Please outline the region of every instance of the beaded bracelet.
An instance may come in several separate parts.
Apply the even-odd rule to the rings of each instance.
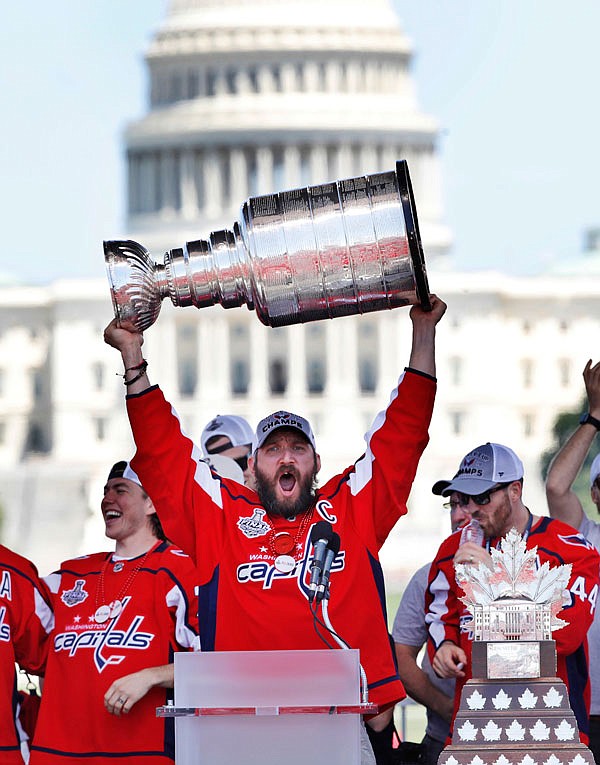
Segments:
[[[142,361],[137,365],[127,368],[125,368],[125,373],[129,371],[133,371],[143,369],[141,368],[146,369],[148,365],[148,362],[144,359],[142,357]],[[116,373],[118,377],[119,376],[125,377],[125,375],[126,374]]]
[[[122,375],[124,379],[124,385],[129,386],[143,377],[146,372],[148,366],[148,362],[143,358],[140,364],[125,369],[125,374]],[[137,375],[129,380],[125,379],[127,371],[134,371],[139,370]]]

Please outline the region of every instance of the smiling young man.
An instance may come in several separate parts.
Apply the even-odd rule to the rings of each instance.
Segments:
[[[45,579],[53,595],[55,626],[51,638],[41,705],[29,765],[96,763],[134,762],[146,765],[166,765],[174,762],[174,722],[156,717],[156,708],[167,703],[173,683],[173,652],[197,647],[197,601],[195,596],[196,572],[190,559],[166,541],[152,502],[127,462],[116,462],[108,476],[101,505],[106,536],[115,541],[115,551],[86,555],[63,563],[60,569]]]
[[[141,351],[143,336],[119,327],[114,320],[105,331],[105,341],[120,351],[124,363],[128,413],[137,449],[133,465],[149,492],[168,535],[195,559],[200,575],[201,634],[203,650],[239,650],[322,649],[324,644],[316,634],[309,605],[310,531],[318,521],[328,521],[341,538],[341,546],[332,568],[329,613],[335,629],[352,647],[360,649],[372,701],[382,706],[391,705],[404,696],[388,636],[383,581],[378,552],[395,523],[407,510],[406,503],[422,451],[426,446],[435,393],[435,330],[447,306],[434,295],[430,313],[414,305],[410,312],[413,328],[411,357],[385,412],[380,413],[367,437],[367,450],[357,462],[316,490],[315,482],[320,463],[312,430],[305,419],[288,412],[276,412],[259,422],[249,464],[257,482],[257,493],[219,476],[198,460],[198,447],[182,433],[180,422],[158,387],[150,385]]]
[[[433,493],[451,497],[451,501],[463,504],[484,530],[484,539],[481,545],[471,542],[460,544],[461,532],[456,532],[443,542],[431,566],[426,601],[429,642],[428,647],[433,669],[439,677],[456,679],[455,714],[463,685],[471,676],[471,615],[460,599],[464,594],[455,579],[454,566],[458,563],[470,565],[491,562],[490,549],[498,546],[502,538],[514,527],[524,537],[527,549],[537,548],[538,566],[548,562],[551,567],[566,564],[573,565],[568,586],[570,601],[559,614],[568,624],[553,633],[557,654],[557,674],[565,683],[583,742],[587,743],[590,694],[587,660],[587,631],[593,619],[598,594],[600,556],[589,542],[571,527],[559,521],[532,514],[522,500],[524,470],[521,461],[511,449],[498,443],[487,443],[477,447],[464,457],[454,479],[438,481],[433,487]]]

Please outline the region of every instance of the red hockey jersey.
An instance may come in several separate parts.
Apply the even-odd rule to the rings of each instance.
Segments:
[[[17,700],[15,662],[32,674],[40,674],[43,670],[47,636],[52,627],[52,615],[50,607],[50,595],[44,583],[39,578],[35,566],[28,560],[0,545],[0,762],[10,765],[23,765],[20,744],[20,735],[17,726]]]
[[[331,523],[341,539],[341,547],[332,567],[329,615],[334,629],[353,648],[357,648],[368,679],[370,700],[381,705],[404,698],[404,690],[397,675],[388,633],[383,576],[377,553],[399,517],[407,512],[406,504],[420,457],[427,443],[436,382],[427,375],[407,369],[386,411],[379,414],[367,438],[367,451],[355,464],[320,488],[309,524],[300,528],[298,520],[270,519],[255,493],[212,472],[201,459],[200,449],[182,433],[179,420],[157,386],[128,399],[128,411],[138,451],[131,463],[152,499],[168,536],[195,558],[200,578],[201,641],[203,650],[258,650],[321,649],[326,647],[316,634],[308,600],[308,590],[311,549],[310,534],[313,524],[322,519]],[[275,533],[286,531],[296,540],[296,564],[291,571],[277,571],[272,541]]]
[[[126,762],[162,765],[174,761],[173,721],[156,717],[156,708],[166,704],[171,692],[155,686],[123,716],[112,715],[104,707],[104,695],[114,680],[148,667],[165,665],[173,660],[173,652],[197,646],[197,599],[194,593],[197,575],[191,559],[173,546],[161,542],[138,567],[141,558],[113,560],[113,553],[98,553],[65,562],[47,581],[54,595],[55,627],[51,640],[41,704],[30,760],[31,765],[66,763],[96,765],[107,763]],[[100,623],[93,618],[99,606],[120,599],[123,607],[119,614]]]
[[[600,556],[589,542],[572,527],[557,520],[542,516],[532,527],[526,539],[526,549],[537,547],[538,566],[546,562],[551,566],[573,564],[568,587],[572,602],[560,612],[560,618],[569,624],[552,633],[557,653],[557,674],[564,682],[569,692],[570,705],[575,715],[583,742],[587,742],[590,689],[588,673],[586,633],[593,620],[599,585]],[[426,603],[429,638],[428,648],[431,660],[443,640],[449,640],[460,646],[467,654],[468,663],[465,669],[466,677],[456,682],[455,713],[459,700],[462,687],[470,677],[472,629],[472,616],[460,599],[464,594],[455,581],[453,559],[459,546],[461,534],[459,530],[443,542],[430,569]],[[492,539],[491,546],[497,546],[500,540]]]

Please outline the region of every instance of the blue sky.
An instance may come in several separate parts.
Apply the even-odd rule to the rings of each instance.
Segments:
[[[598,96],[600,4],[592,0],[452,0],[394,0],[403,24],[416,49],[413,70],[420,105],[440,122],[446,220],[454,232],[454,260],[456,269],[482,267],[523,274],[579,253],[586,228],[600,225],[600,155],[597,144],[600,131],[600,100]],[[121,135],[125,123],[144,112],[146,80],[142,54],[164,14],[165,0],[39,0],[33,3],[11,3],[0,28],[0,80],[3,110],[1,151],[3,224],[0,251],[0,277],[8,274],[39,284],[63,276],[104,276],[101,239],[123,236],[124,190]]]

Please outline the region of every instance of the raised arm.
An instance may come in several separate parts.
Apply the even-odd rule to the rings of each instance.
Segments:
[[[124,366],[124,379],[127,394],[138,394],[150,387],[149,379],[146,371],[147,365],[142,355],[143,335],[120,327],[116,319],[113,319],[104,331],[104,339],[107,344],[118,350],[121,354]]]
[[[597,432],[596,426],[588,423],[579,426],[555,456],[550,466],[546,481],[546,493],[550,515],[578,529],[583,519],[583,509],[580,501],[572,488],[574,482],[581,468]],[[600,421],[600,362],[593,366],[591,360],[588,360],[583,375],[588,401],[589,414]]]
[[[431,295],[432,311],[424,311],[418,304],[411,307],[410,315],[413,325],[412,348],[409,363],[410,368],[426,373],[435,378],[436,374],[435,357],[435,340],[436,326],[444,314],[447,307],[445,303],[435,295]]]
[[[115,319],[104,330],[104,341],[121,353],[124,366],[124,379],[128,413],[137,452],[132,460],[132,467],[138,474],[145,489],[152,498],[166,535],[188,553],[195,555],[195,516],[193,509],[194,475],[198,461],[194,453],[195,447],[192,441],[182,434],[179,421],[159,390],[151,387],[142,353],[143,334],[121,328]]]
[[[416,305],[412,307],[410,314],[413,325],[413,339],[408,372],[402,372],[397,388],[393,391],[387,408],[376,416],[372,427],[365,437],[367,450],[351,469],[349,480],[352,495],[356,496],[364,490],[372,494],[367,504],[365,494],[361,494],[360,511],[356,513],[356,522],[367,540],[372,541],[375,549],[379,549],[400,516],[407,512],[407,502],[419,461],[428,441],[428,430],[434,403],[436,386],[435,373],[435,327],[447,308],[444,302],[432,294],[432,312],[426,312]],[[371,513],[364,512],[368,503]]]

